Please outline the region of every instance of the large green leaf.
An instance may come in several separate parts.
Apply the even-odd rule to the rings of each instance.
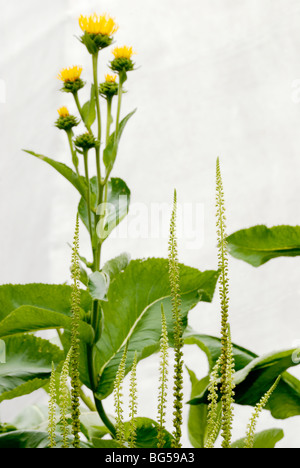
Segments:
[[[163,304],[167,319],[170,345],[172,345],[173,334],[172,311],[168,270],[168,260],[151,258],[146,260],[132,260],[124,271],[120,273],[110,285],[107,295],[108,302],[101,302],[104,316],[104,328],[100,339],[96,344],[98,351],[98,366],[100,377],[97,393],[101,400],[111,393],[115,377],[125,343],[129,339],[128,353],[126,371],[128,372],[132,364],[135,350],[137,351],[139,360],[147,357],[158,350],[161,333],[161,304]],[[203,272],[180,264],[180,284],[182,304],[181,311],[185,327],[187,320],[187,313],[200,301],[211,302],[218,277],[218,271],[207,271]]]
[[[260,449],[271,448],[275,448],[275,446],[279,441],[283,439],[284,435],[283,430],[275,428],[273,429],[269,429],[255,434],[254,439],[254,443],[253,448]],[[234,448],[244,448],[245,442],[245,437],[234,442],[231,447]]]
[[[187,327],[184,333],[184,343],[190,345],[196,344],[206,355],[208,360],[210,372],[212,370],[216,363],[221,353],[222,346],[220,338],[212,336],[200,334],[196,332],[189,327]],[[257,355],[246,349],[233,343],[233,352],[235,363],[235,371],[239,370],[244,367],[252,361]]]
[[[283,419],[300,414],[300,381],[285,371],[289,368],[300,364],[292,358],[297,350],[290,350],[273,353],[259,357],[252,358],[248,364],[242,364],[246,358],[247,354],[243,352],[243,356],[242,361],[238,361],[235,354],[236,373],[234,378],[236,386],[235,391],[235,401],[237,404],[254,406],[269,389],[277,378],[281,373],[281,379],[277,387],[270,398],[266,408],[270,410],[274,418]],[[207,402],[207,387],[197,396],[195,396],[188,402],[193,405],[202,404]],[[238,349],[234,344],[234,349]]]
[[[54,328],[62,328],[71,329],[71,287],[66,285],[54,285],[33,283],[25,285],[13,285],[9,284],[0,286],[0,337],[7,336],[14,334]],[[93,331],[90,325],[82,320],[80,322],[80,330],[81,338],[89,343],[93,338]],[[91,307],[91,298],[87,291],[81,291],[81,311],[82,319],[86,313],[88,313]]]
[[[300,255],[300,226],[289,226],[285,225],[269,228],[264,225],[258,225],[247,229],[240,230],[227,237],[228,247],[230,254],[234,257],[242,260],[250,264],[255,267],[259,266],[274,258],[281,257],[294,257]]]
[[[58,161],[52,159],[48,157],[34,152],[29,150],[23,150],[32,155],[45,162],[51,166],[71,183],[78,191],[82,197],[86,198],[87,192],[87,188],[85,178],[76,174],[71,168],[64,164]]]
[[[12,336],[4,339],[6,350],[6,363],[0,364],[0,402],[27,394],[37,389],[46,385],[50,377],[52,365],[52,361],[56,365],[64,359],[64,354],[59,348],[48,341],[31,335],[23,335],[21,336]]]

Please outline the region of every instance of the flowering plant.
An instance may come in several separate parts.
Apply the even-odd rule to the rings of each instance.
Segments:
[[[74,99],[79,115],[71,115],[66,105],[59,108],[55,126],[65,133],[73,167],[29,150],[25,151],[53,167],[76,189],[79,200],[76,216],[71,263],[71,284],[48,284],[4,285],[0,286],[0,333],[6,348],[6,362],[0,366],[0,402],[43,389],[49,394],[49,405],[45,414],[34,424],[24,426],[1,424],[0,447],[34,447],[138,448],[142,447],[177,448],[182,447],[183,405],[183,346],[196,345],[209,357],[209,376],[199,381],[194,372],[188,369],[192,389],[188,425],[189,440],[194,447],[213,447],[220,433],[223,447],[244,445],[248,447],[259,446],[262,439],[272,446],[282,437],[281,431],[268,431],[261,436],[254,433],[258,413],[267,403],[274,416],[284,418],[299,412],[295,379],[285,372],[279,383],[278,376],[297,363],[292,361],[293,350],[261,357],[231,342],[228,309],[227,246],[225,227],[223,191],[219,161],[217,165],[217,200],[219,260],[217,268],[203,272],[179,263],[176,236],[176,216],[177,196],[175,191],[170,223],[169,257],[131,260],[126,252],[103,264],[101,254],[107,238],[128,213],[130,202],[130,191],[125,181],[112,175],[123,131],[136,110],[121,118],[124,84],[135,67],[133,47],[114,47],[105,80],[99,83],[98,72],[100,51],[111,46],[118,26],[110,15],[80,16],[81,42],[91,56],[93,73],[87,102],[81,103],[80,92],[86,85],[83,68],[77,65],[65,68],[58,73],[63,92]],[[143,418],[137,404],[137,367],[142,360],[159,351],[159,382],[152,382],[158,396],[157,419]],[[212,302],[218,279],[220,283],[221,315],[221,338],[202,335],[188,327],[188,314],[199,302]],[[233,444],[231,438],[234,404],[255,406],[255,412],[245,438]],[[166,427],[168,369],[174,361],[173,429]],[[89,236],[91,258],[87,259],[79,253],[80,227],[86,227]],[[130,398],[128,414],[124,415],[123,390],[125,376],[130,373]],[[35,332],[56,329],[60,341],[55,344],[44,338],[37,337]],[[107,415],[104,400],[113,393],[115,403],[115,416]],[[282,407],[280,400],[284,394],[286,407]],[[97,174],[91,175],[92,162]],[[170,348],[174,353],[174,360],[170,359]],[[107,118],[103,119],[103,105]]]

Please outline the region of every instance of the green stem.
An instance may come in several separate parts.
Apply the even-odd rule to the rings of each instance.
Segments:
[[[93,243],[93,234],[92,227],[91,214],[90,189],[90,185],[88,167],[88,151],[86,150],[84,150],[83,154],[84,158],[84,162],[85,174],[87,186],[87,208],[88,212],[89,230],[91,239],[92,245]]]
[[[113,438],[116,438],[116,431],[114,426],[106,414],[102,404],[102,401],[95,397],[95,404],[99,415],[101,419],[105,425],[109,430]]]
[[[110,129],[112,121],[111,109],[112,107],[112,97],[108,97],[107,100],[107,113],[106,130],[106,145],[107,147],[109,137],[110,135]]]
[[[119,78],[118,97],[117,109],[116,122],[116,129],[115,134],[116,138],[119,130],[120,116],[120,114],[121,106],[123,90],[122,91],[123,83],[124,81],[122,80],[120,75],[119,74]]]
[[[67,130],[69,131],[66,131],[68,138],[70,149],[72,156],[72,161],[76,170],[77,175],[79,176],[78,162],[78,158],[76,152],[76,151],[74,148],[72,138],[72,130]]]
[[[101,120],[100,103],[99,98],[98,75],[98,52],[93,54],[92,58],[93,66],[93,77],[95,92],[96,111],[97,115],[97,135],[98,143],[96,147],[96,163],[98,183],[99,190],[98,191],[98,204],[100,203],[100,199],[101,193],[100,189],[101,181],[101,172],[100,157],[101,135]]]

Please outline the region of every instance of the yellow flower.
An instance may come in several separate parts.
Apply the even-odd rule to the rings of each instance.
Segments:
[[[108,83],[115,83],[117,76],[118,75],[112,75],[106,74],[105,77],[105,81]]]
[[[90,34],[99,34],[107,36],[111,36],[113,34],[118,30],[118,26],[115,22],[113,18],[106,14],[102,15],[98,15],[95,13],[88,17],[81,15],[79,18],[79,25],[82,31],[86,32]]]
[[[60,117],[65,117],[69,116],[69,112],[67,108],[67,107],[64,106],[62,107],[57,110]]]
[[[122,46],[124,47],[117,47],[111,51],[116,59],[120,58],[131,59],[131,56],[136,53],[134,51],[133,53],[132,47]]]
[[[81,75],[82,69],[82,67],[78,66],[75,66],[71,67],[62,69],[57,78],[64,82],[73,82],[79,79]]]

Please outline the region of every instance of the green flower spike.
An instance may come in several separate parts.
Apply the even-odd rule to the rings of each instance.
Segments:
[[[159,386],[158,409],[158,427],[157,440],[158,438],[157,448],[163,448],[166,442],[165,437],[166,412],[167,396],[168,372],[168,346],[169,348],[166,317],[163,308],[163,304],[161,304],[161,316],[162,332],[160,342],[160,356],[159,379],[160,384]]]
[[[62,430],[62,448],[69,448],[69,429],[68,418],[69,396],[68,382],[70,362],[72,353],[72,346],[69,350],[63,365],[60,377],[59,400],[60,398],[60,415],[61,417],[60,422]]]
[[[129,415],[130,420],[129,425],[129,429],[128,442],[129,448],[135,448],[136,442],[136,438],[137,434],[136,433],[137,427],[136,423],[137,409],[137,377],[136,373],[137,365],[137,352],[135,352],[134,357],[133,363],[131,371],[130,381],[129,400],[130,398],[129,407],[130,412]]]
[[[207,435],[206,439],[205,448],[214,448],[214,443],[218,434],[220,427],[219,413],[218,394],[219,373],[221,360],[221,356],[220,356],[212,370],[210,377],[209,385],[208,390],[208,398],[209,404],[208,404],[207,427]]]
[[[128,347],[128,341],[125,346],[123,354],[119,365],[114,384],[114,403],[116,414],[116,422],[115,426],[116,432],[116,437],[121,447],[124,447],[126,442],[125,433],[125,429],[123,415],[123,399],[122,401],[123,393],[123,383],[125,376],[125,372],[126,362]]]
[[[71,269],[72,281],[73,279],[71,298],[72,322],[71,340],[72,354],[72,358],[70,366],[71,387],[72,385],[71,394],[71,404],[72,426],[72,432],[74,437],[73,444],[74,448],[80,448],[80,440],[79,436],[80,430],[80,387],[81,389],[80,380],[79,368],[80,348],[79,329],[80,313],[80,289],[79,285],[80,277],[79,250],[79,219],[77,214],[72,253]]]
[[[170,226],[169,251],[169,275],[171,290],[174,333],[174,352],[175,354],[173,398],[174,396],[173,407],[174,408],[173,415],[173,424],[174,428],[172,446],[174,448],[181,448],[181,441],[182,430],[181,428],[183,420],[182,418],[183,396],[182,390],[183,386],[183,352],[182,354],[183,340],[182,336],[183,330],[180,308],[181,304],[179,280],[179,267],[177,250],[176,227],[177,205],[177,195],[175,190],[174,192],[173,209],[171,217]]]
[[[49,395],[50,397],[48,407],[48,424],[49,444],[50,448],[55,448],[56,444],[56,380],[54,364],[52,361],[52,369],[50,378],[49,389]]]
[[[219,291],[221,304],[221,341],[222,347],[220,364],[221,368],[221,389],[222,411],[222,448],[231,448],[231,437],[233,416],[234,390],[233,376],[234,372],[234,365],[228,317],[229,304],[228,275],[228,255],[225,228],[226,230],[226,223],[223,187],[220,168],[219,157],[216,166],[216,193],[217,223],[218,249],[218,266],[220,273]]]
[[[257,423],[258,418],[261,412],[265,407],[270,397],[276,388],[281,378],[281,376],[279,376],[269,390],[268,390],[255,407],[252,417],[248,425],[248,430],[246,435],[244,448],[253,448],[255,436],[255,431]]]

